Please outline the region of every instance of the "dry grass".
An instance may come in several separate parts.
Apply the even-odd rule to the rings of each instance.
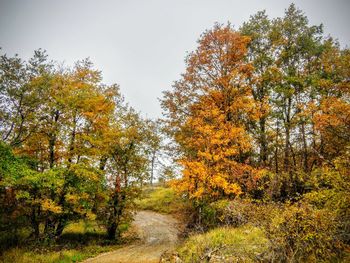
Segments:
[[[181,246],[178,250],[180,258],[185,262],[209,262],[256,262],[261,254],[267,250],[268,246],[268,242],[262,230],[256,227],[246,225],[238,228],[224,227],[216,228],[206,233],[193,235],[185,242]]]

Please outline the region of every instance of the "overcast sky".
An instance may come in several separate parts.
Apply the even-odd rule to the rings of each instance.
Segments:
[[[186,52],[196,49],[196,41],[202,32],[217,22],[231,22],[237,28],[253,14],[265,8],[270,17],[282,16],[285,8],[292,2],[304,11],[312,24],[324,24],[325,32],[338,39],[343,47],[350,44],[350,0],[306,0],[302,1],[222,0],[119,0],[110,1],[98,0],[93,1],[85,0],[0,0],[0,46],[3,52],[11,56],[17,53],[23,58],[29,58],[35,49],[42,48],[47,50],[51,59],[64,62],[68,65],[73,65],[74,61],[89,57],[102,72],[105,84],[118,83],[128,102],[145,116],[155,118],[162,115],[158,100],[163,90],[170,89],[172,82],[178,79],[184,68],[184,59]]]

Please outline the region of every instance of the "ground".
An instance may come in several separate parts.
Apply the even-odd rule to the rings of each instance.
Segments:
[[[124,247],[112,252],[102,254],[94,258],[89,259],[83,262],[90,263],[105,263],[114,262],[136,263],[145,262],[143,263],[159,262],[162,254],[174,250],[178,241],[178,237],[180,230],[180,222],[170,215],[166,215],[150,211],[140,211],[136,213],[134,220],[133,225],[140,238],[140,241],[134,244]]]

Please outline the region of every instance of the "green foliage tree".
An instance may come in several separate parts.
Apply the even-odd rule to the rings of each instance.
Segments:
[[[145,147],[148,138],[144,136],[144,122],[134,110],[126,106],[123,112],[121,112],[116,120],[121,125],[115,142],[111,144],[108,152],[106,164],[104,168],[107,179],[108,190],[105,204],[100,211],[100,218],[104,219],[107,230],[107,235],[109,239],[113,239],[121,234],[119,227],[122,223],[130,221],[130,206],[132,206],[133,200],[138,195],[138,188],[147,177],[149,161]]]
[[[152,136],[152,131],[148,129],[145,121],[131,108],[124,102],[117,85],[106,86],[101,83],[101,73],[93,68],[91,61],[85,60],[77,62],[73,68],[56,68],[47,59],[46,53],[40,50],[35,52],[34,57],[26,62],[17,57],[11,58],[5,55],[1,56],[0,73],[1,98],[0,103],[2,147],[2,155],[8,155],[3,161],[3,170],[0,178],[1,196],[3,202],[7,204],[2,212],[2,221],[11,224],[11,217],[23,221],[23,226],[32,228],[32,236],[36,238],[43,236],[48,238],[59,237],[68,223],[80,219],[100,219],[102,214],[108,219],[106,225],[108,237],[112,239],[119,236],[118,227],[123,222],[121,218],[128,214],[130,205],[137,192],[137,187],[145,178],[149,161],[146,143],[145,131]]]

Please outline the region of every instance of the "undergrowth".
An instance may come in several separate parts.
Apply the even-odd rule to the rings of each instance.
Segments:
[[[0,253],[0,262],[3,263],[11,262],[20,263],[58,263],[79,262],[102,253],[114,250],[118,248],[123,244],[131,242],[135,237],[133,236],[123,237],[122,239],[115,241],[107,241],[105,237],[105,229],[94,222],[90,221],[79,221],[68,225],[59,239],[55,240],[47,240],[33,241],[28,238],[27,231],[23,231],[20,237],[21,240],[17,241],[16,246],[9,247]],[[1,237],[1,242],[11,242],[11,240],[5,240]]]

